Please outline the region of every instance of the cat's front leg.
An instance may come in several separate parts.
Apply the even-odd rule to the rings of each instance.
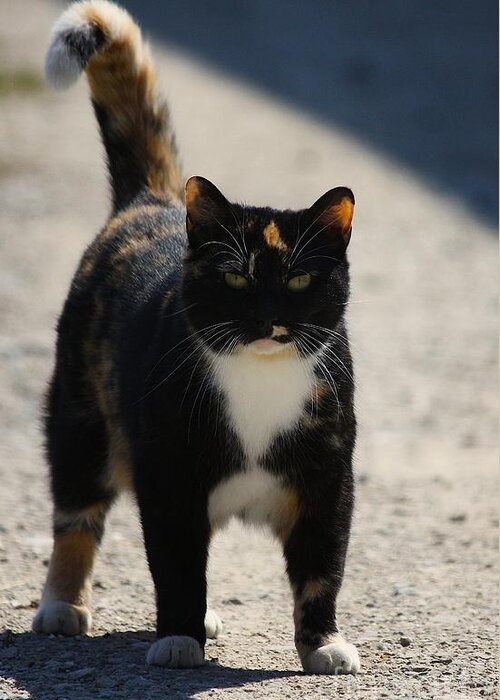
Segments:
[[[304,671],[316,674],[355,674],[360,668],[359,657],[355,646],[346,642],[338,631],[336,620],[336,598],[342,582],[345,558],[349,535],[350,519],[352,507],[352,481],[349,475],[338,483],[332,492],[327,487],[322,494],[316,493],[313,503],[305,497],[301,506],[301,512],[283,545],[287,564],[287,569],[294,596],[295,643]]]
[[[206,569],[209,538],[209,528],[205,500],[193,484],[188,485],[183,479],[176,479],[172,474],[169,483],[164,483],[164,478],[145,474],[146,468],[137,482],[137,492],[148,560],[155,587],[157,612],[157,641],[150,647],[147,657],[148,664],[176,668],[190,668],[202,665],[204,661],[206,601]]]

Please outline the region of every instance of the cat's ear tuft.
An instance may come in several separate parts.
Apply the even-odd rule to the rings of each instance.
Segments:
[[[343,187],[338,187],[328,191],[321,197],[306,211],[305,222],[310,228],[311,233],[321,230],[338,240],[345,249],[349,242],[351,235],[355,201],[353,192],[349,188]]]
[[[193,176],[186,181],[185,189],[186,219],[186,229],[191,242],[191,234],[197,229],[205,227],[210,227],[215,228],[220,227],[230,214],[230,205],[228,201],[215,185],[205,178],[198,176]]]

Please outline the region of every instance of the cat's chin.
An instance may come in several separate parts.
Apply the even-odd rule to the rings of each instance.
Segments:
[[[285,344],[277,341],[271,338],[262,338],[248,344],[246,347],[248,352],[250,352],[255,355],[265,357],[273,356],[284,353],[289,354],[292,349],[292,344],[288,343]]]

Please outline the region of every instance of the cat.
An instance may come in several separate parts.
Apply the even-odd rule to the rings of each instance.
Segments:
[[[357,649],[342,638],[336,625],[336,598],[343,576],[354,498],[352,456],[356,435],[351,358],[344,317],[350,291],[346,250],[351,234],[355,197],[347,187],[332,188],[309,208],[292,212],[230,203],[214,184],[202,177],[191,177],[184,186],[168,109],[158,96],[153,64],[139,28],[125,10],[105,0],[73,3],[55,24],[46,64],[48,80],[55,88],[66,88],[85,70],[106,154],[113,201],[111,218],[82,257],[58,323],[55,367],[46,400],[46,450],[51,469],[54,545],[41,602],[33,623],[35,632],[74,635],[89,632],[93,561],[103,534],[105,517],[116,496],[126,488],[136,494],[147,556],[156,591],[157,639],[148,650],[147,663],[173,668],[201,666],[206,639],[221,632],[220,619],[206,607],[206,566],[211,535],[234,515],[251,524],[267,525],[281,543],[294,599],[295,644],[304,670],[310,673],[357,673],[360,664]]]

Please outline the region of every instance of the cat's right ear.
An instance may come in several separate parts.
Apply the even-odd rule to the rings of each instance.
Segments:
[[[226,223],[231,215],[230,205],[228,201],[213,183],[201,176],[193,176],[186,181],[185,190],[186,218],[186,228],[189,242],[191,246],[199,245],[204,237],[203,232],[209,229],[212,233],[218,229],[223,233]]]

